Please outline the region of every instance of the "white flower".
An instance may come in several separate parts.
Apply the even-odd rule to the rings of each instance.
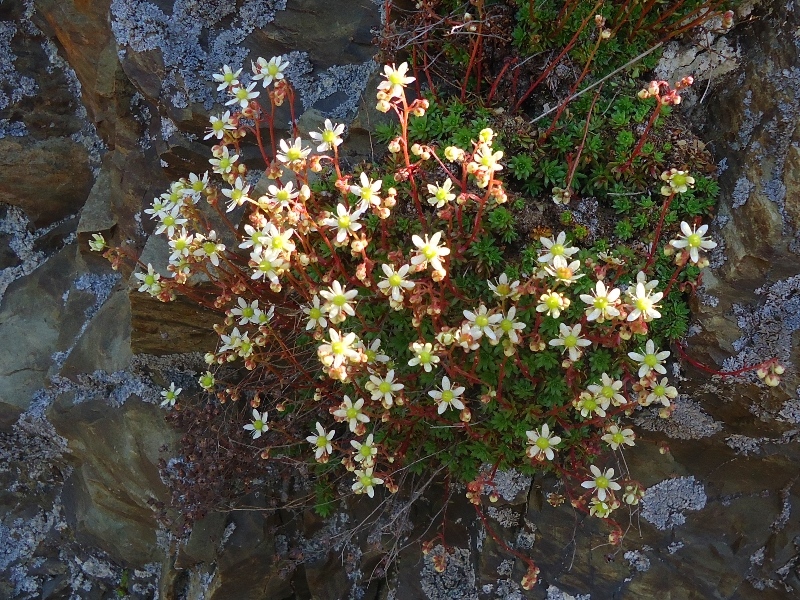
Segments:
[[[561,442],[561,438],[550,431],[548,426],[545,422],[539,430],[526,431],[529,446],[527,450],[527,455],[531,458],[536,458],[541,454],[549,460],[554,460],[554,447]]]
[[[255,348],[255,344],[253,340],[250,339],[248,333],[243,333],[241,336],[238,347],[236,349],[236,353],[242,358],[247,358],[252,355]]]
[[[339,409],[333,412],[333,416],[338,419],[348,422],[350,432],[356,432],[359,423],[366,423],[370,421],[369,417],[362,412],[364,401],[363,397],[359,399],[354,403],[348,395],[344,395],[344,399]]]
[[[137,291],[142,292],[147,292],[152,296],[156,296],[162,291],[162,287],[160,283],[161,275],[154,271],[152,264],[148,263],[147,268],[147,273],[135,273],[135,278],[139,280],[141,284]]]
[[[106,247],[106,242],[102,234],[94,233],[88,243],[91,250],[95,252],[99,252],[103,251]]]
[[[447,178],[442,186],[437,183],[436,185],[428,184],[427,186],[428,192],[433,196],[428,197],[427,200],[429,204],[438,208],[442,208],[447,203],[453,201],[457,195],[451,192],[453,183],[451,179]]]
[[[303,312],[307,315],[309,319],[306,328],[308,330],[318,327],[326,327],[327,323],[324,312],[320,306],[320,301],[319,296],[315,294],[311,305],[302,307]]]
[[[231,212],[237,207],[241,206],[246,202],[251,200],[248,196],[251,186],[245,182],[243,178],[237,177],[235,180],[232,188],[222,188],[222,194],[230,199],[226,212]]]
[[[556,238],[551,238],[541,237],[540,240],[547,252],[538,258],[539,262],[552,263],[555,257],[560,256],[566,260],[579,251],[578,248],[566,245],[566,232],[560,232]]]
[[[333,322],[340,322],[344,321],[347,315],[354,316],[355,312],[351,302],[358,294],[357,290],[345,290],[338,281],[334,281],[328,289],[318,292],[326,301],[324,308]]]
[[[403,92],[403,88],[415,81],[415,77],[407,76],[406,74],[408,70],[408,64],[404,61],[399,67],[395,67],[394,63],[390,66],[384,64],[384,74],[386,81],[379,82],[378,90],[384,92],[390,98],[396,98],[401,96]]]
[[[277,81],[283,79],[285,69],[289,66],[289,62],[281,57],[273,57],[268,61],[261,57],[258,57],[255,63],[251,62],[252,70],[254,74],[252,78],[254,81],[261,80],[264,88],[268,87],[273,81]]]
[[[213,74],[213,80],[219,83],[217,91],[221,91],[233,86],[240,84],[238,78],[242,71],[241,68],[234,72],[231,69],[228,65],[224,65],[221,72]]]
[[[676,398],[678,394],[677,389],[673,386],[668,386],[668,378],[663,378],[660,382],[654,384],[645,400],[645,405],[649,405],[653,403],[659,403],[666,407],[670,406],[670,400]]]
[[[580,358],[582,353],[581,348],[591,345],[591,341],[580,336],[581,328],[581,324],[576,324],[572,328],[562,323],[559,326],[560,333],[558,338],[549,341],[550,346],[562,346],[562,354],[568,350],[570,359],[574,362]]]
[[[316,147],[317,152],[323,152],[328,150],[332,150],[343,142],[341,135],[344,132],[345,124],[337,124],[334,126],[330,119],[325,119],[324,128],[321,132],[310,132],[309,135],[312,139],[321,143]]]
[[[329,329],[330,342],[322,344],[318,349],[318,355],[322,363],[327,366],[338,368],[343,364],[345,360],[352,361],[360,361],[360,354],[355,348],[357,341],[357,337],[355,333],[351,332],[343,335],[334,329]]]
[[[162,391],[161,395],[164,399],[161,403],[161,407],[165,407],[167,406],[174,407],[177,397],[181,392],[183,388],[176,388],[174,382],[172,382],[169,388]]]
[[[431,343],[423,343],[415,342],[411,344],[411,349],[415,356],[408,363],[409,366],[421,365],[427,373],[432,370],[432,366],[440,362],[440,357],[435,354]]]
[[[242,86],[238,86],[231,88],[230,93],[232,97],[224,104],[228,105],[239,104],[242,109],[247,108],[250,100],[256,98],[260,95],[260,92],[254,92],[253,90],[257,84],[256,82],[252,82],[246,87]]]
[[[501,151],[493,151],[492,147],[485,143],[481,143],[473,156],[473,162],[478,169],[484,169],[490,174],[496,171],[502,170],[504,168],[497,162],[502,158],[504,153]]]
[[[239,158],[239,154],[231,155],[227,146],[222,148],[222,149],[219,157],[209,159],[209,163],[212,165],[214,173],[223,174],[230,173],[234,165]]]
[[[601,376],[601,385],[595,384],[587,386],[588,391],[595,396],[606,402],[606,407],[608,402],[612,403],[615,407],[627,403],[625,397],[620,393],[624,383],[620,380],[613,380],[605,371]]]
[[[639,363],[639,368],[638,375],[640,378],[645,376],[654,370],[659,373],[666,374],[666,369],[661,363],[670,356],[670,351],[665,351],[657,352],[653,340],[647,340],[644,354],[629,351],[628,355],[631,359]]]
[[[223,344],[220,348],[220,352],[223,352],[227,350],[237,350],[241,345],[243,337],[241,333],[239,332],[238,327],[234,327],[230,335],[222,334],[221,333],[220,338]]]
[[[393,265],[382,264],[381,267],[387,278],[378,282],[378,288],[386,295],[390,295],[395,302],[402,302],[403,298],[403,290],[409,289],[413,289],[415,285],[414,282],[405,279],[410,269],[410,265],[403,265],[396,271]]]
[[[517,280],[509,284],[508,275],[504,272],[499,277],[496,284],[489,281],[486,282],[492,291],[494,295],[502,299],[509,298],[514,300],[518,299],[520,295],[519,289],[520,282]]]
[[[501,319],[497,325],[496,329],[499,339],[504,334],[508,336],[509,340],[514,344],[520,344],[520,339],[518,333],[519,332],[526,328],[526,324],[521,322],[515,321],[516,311],[516,307],[511,306],[508,311]]]
[[[361,443],[355,440],[351,440],[350,443],[355,450],[353,459],[357,462],[363,462],[365,467],[373,466],[374,462],[374,458],[377,454],[378,449],[374,442],[373,434],[369,434],[363,443]]]
[[[264,238],[266,238],[266,234],[263,230],[257,229],[248,224],[244,224],[244,229],[247,237],[244,237],[242,243],[239,244],[239,248],[245,249],[252,248],[254,252],[260,252],[263,250],[264,242]]]
[[[600,324],[606,319],[617,317],[621,314],[614,304],[618,301],[620,294],[619,288],[607,289],[603,281],[597,281],[593,295],[584,294],[580,295],[580,299],[585,303],[589,305],[585,312],[588,321],[596,321]]]
[[[258,307],[258,299],[253,300],[249,305],[243,297],[237,297],[237,306],[230,310],[230,314],[235,317],[239,317],[238,325],[245,325],[249,323],[255,324],[259,324],[261,311]]]
[[[362,213],[360,208],[351,213],[349,208],[340,202],[337,206],[337,216],[324,219],[321,224],[337,229],[337,234],[335,239],[338,244],[344,244],[349,236],[360,230],[362,226],[358,221]]]
[[[378,195],[382,186],[382,180],[379,179],[373,182],[367,176],[363,171],[360,176],[360,185],[350,185],[350,192],[360,198],[359,208],[362,212],[366,210],[372,205],[380,205],[380,196]]]
[[[436,402],[438,406],[437,411],[440,416],[442,414],[451,407],[457,410],[463,410],[465,406],[459,397],[464,393],[465,388],[461,386],[457,387],[452,387],[450,380],[447,376],[443,376],[441,389],[429,391],[428,395],[432,397]]]
[[[583,418],[590,418],[596,415],[600,417],[605,417],[609,404],[609,399],[603,396],[593,395],[587,392],[582,392],[577,400],[573,401],[573,404]]]
[[[214,375],[210,371],[206,371],[204,374],[199,377],[198,382],[202,389],[208,391],[212,391],[216,383]],[[213,353],[212,356],[213,359]]]
[[[655,318],[660,318],[661,314],[657,309],[656,303],[663,298],[663,292],[657,292],[653,293],[652,290],[646,288],[642,282],[636,284],[634,291],[628,290],[628,295],[631,303],[634,308],[628,316],[626,321],[632,321],[642,317],[645,322],[651,321]]]
[[[221,117],[211,116],[209,117],[210,126],[203,140],[207,140],[215,136],[218,140],[222,140],[226,131],[231,131],[236,129],[231,118],[231,111],[226,111]]]
[[[168,237],[172,237],[174,235],[176,227],[185,225],[187,223],[187,219],[181,216],[181,206],[175,205],[168,211],[160,214],[159,216],[161,220],[154,233],[158,235],[165,232]]]
[[[251,279],[256,280],[260,278],[269,279],[273,285],[279,285],[279,275],[283,273],[286,263],[282,257],[280,252],[272,249],[263,249],[259,252],[252,252],[250,258],[250,263],[254,270]]]
[[[693,229],[684,220],[680,226],[683,235],[676,240],[671,240],[669,244],[678,249],[688,249],[691,261],[695,263],[699,262],[699,250],[711,250],[716,247],[717,243],[704,237],[708,229],[708,225],[702,225]]]
[[[289,203],[294,200],[299,196],[299,190],[295,190],[293,182],[289,181],[284,184],[280,188],[275,185],[269,185],[266,196],[258,200],[260,202],[266,197],[267,206],[273,210],[289,208]]]
[[[284,231],[280,231],[273,222],[269,222],[264,233],[266,234],[261,241],[265,247],[274,250],[281,252],[287,257],[295,250],[295,244],[291,239],[294,234],[294,229],[288,229]]]
[[[374,498],[374,486],[385,483],[383,479],[376,477],[373,473],[373,467],[368,467],[363,470],[355,470],[356,481],[352,486],[352,491],[357,494],[366,493],[370,498]]]
[[[176,206],[175,203],[167,201],[159,197],[160,198],[154,198],[150,208],[145,209],[143,213],[150,215],[150,219],[160,219]]]
[[[332,454],[332,446],[331,442],[335,435],[334,429],[326,433],[322,425],[318,422],[316,422],[316,434],[313,433],[305,439],[315,448],[315,459],[319,460],[324,454]]]
[[[445,246],[440,246],[439,243],[442,236],[442,231],[434,233],[430,240],[427,235],[423,238],[417,235],[412,235],[412,241],[417,249],[417,254],[411,258],[412,265],[425,267],[429,264],[437,271],[443,272],[444,268],[441,262],[441,258],[450,254],[450,249]]]
[[[258,439],[262,434],[269,430],[267,423],[267,412],[260,413],[256,408],[252,412],[253,418],[252,422],[243,426],[244,430],[252,431],[252,435],[253,439]]]
[[[502,314],[487,314],[487,309],[485,305],[481,304],[475,313],[467,310],[463,310],[463,314],[470,324],[470,333],[475,340],[479,339],[485,334],[489,339],[497,341],[497,336],[493,328],[503,319]]]
[[[602,436],[602,440],[609,444],[612,450],[617,450],[621,445],[635,446],[635,436],[633,430],[628,428],[620,430],[620,428],[616,425],[611,425],[608,429],[606,434]]]
[[[580,267],[580,261],[576,260],[568,263],[566,258],[562,256],[555,256],[550,264],[545,267],[545,272],[554,277],[557,283],[562,283],[566,286],[570,286],[571,283],[582,277],[584,274],[576,274]]]
[[[540,304],[538,304],[536,308],[537,312],[544,312],[554,318],[558,318],[562,310],[565,310],[570,304],[570,300],[559,293],[548,290],[548,292],[542,295],[539,300]]]
[[[381,338],[375,338],[369,346],[365,348],[362,343],[360,347],[366,356],[368,365],[374,365],[378,363],[386,363],[390,361],[390,357],[381,353],[380,347],[381,345]]]
[[[202,176],[192,173],[190,173],[187,187],[183,189],[184,198],[189,197],[194,201],[198,201],[209,186],[209,174],[206,170]]]
[[[584,482],[580,485],[587,489],[595,489],[597,497],[600,501],[605,501],[606,497],[610,496],[609,490],[620,490],[621,486],[615,482],[613,478],[614,474],[614,469],[610,468],[603,472],[596,465],[590,465],[590,469],[594,479]]]
[[[305,160],[310,153],[310,148],[304,148],[302,145],[302,140],[299,138],[295,138],[290,146],[284,138],[280,140],[279,145],[281,151],[276,154],[277,161],[287,164]]]
[[[385,409],[389,409],[394,403],[394,399],[395,393],[404,389],[404,385],[394,381],[395,370],[389,370],[385,377],[382,378],[375,375],[370,375],[369,380],[365,385],[366,389],[372,393],[371,400],[375,401],[380,400]]]
[[[197,234],[200,247],[194,251],[193,256],[202,257],[207,259],[215,266],[219,266],[219,253],[224,252],[226,248],[224,244],[218,243],[216,233],[213,229],[205,240],[202,234]]]

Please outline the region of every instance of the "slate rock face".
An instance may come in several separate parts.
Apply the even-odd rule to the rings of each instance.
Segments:
[[[318,0],[6,0],[0,4],[0,337],[0,516],[0,598],[108,597],[213,599],[244,598],[481,599],[694,598],[781,599],[800,594],[800,479],[800,398],[797,393],[800,316],[800,54],[797,41],[800,6],[784,0],[741,4],[738,26],[709,50],[670,46],[671,69],[707,68],[711,83],[701,103],[699,91],[689,115],[720,163],[721,206],[712,230],[720,243],[696,301],[697,326],[686,347],[692,357],[727,371],[777,355],[788,368],[780,389],[769,391],[749,376],[731,383],[688,369],[674,417],[667,422],[645,413],[637,415],[637,448],[625,456],[632,471],[649,489],[621,548],[604,545],[609,530],[598,520],[583,518],[566,503],[553,507],[546,500],[561,492],[553,480],[503,473],[501,501],[483,506],[485,524],[459,491],[453,490],[444,545],[423,558],[417,541],[429,539],[440,521],[444,486],[433,485],[410,509],[384,515],[369,532],[348,533],[372,508],[365,502],[343,503],[328,520],[273,509],[258,491],[244,500],[258,510],[213,513],[184,536],[167,531],[154,505],[170,501],[156,464],[176,455],[176,437],[159,410],[160,390],[174,380],[190,393],[203,366],[202,353],[216,342],[208,327],[219,317],[184,304],[165,305],[129,291],[129,273],[117,274],[87,250],[86,240],[94,231],[143,251],[153,226],[141,210],[176,177],[207,169],[208,145],[201,140],[209,116],[223,108],[209,76],[223,64],[247,66],[256,56],[289,55],[307,130],[326,117],[353,118],[351,160],[371,154],[370,130],[381,117],[368,99],[376,82],[373,37],[381,25],[381,2],[334,2]],[[518,586],[525,569],[505,545],[531,556],[541,568],[541,584],[529,592]],[[303,482],[272,481],[264,474],[265,487],[304,492]],[[397,563],[384,579],[380,551],[397,550]],[[444,573],[434,570],[432,557],[449,552]],[[702,72],[695,87],[705,89]]]

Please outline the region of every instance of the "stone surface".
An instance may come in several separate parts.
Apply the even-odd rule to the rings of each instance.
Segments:
[[[777,354],[789,369],[779,390],[767,390],[748,375],[735,382],[711,380],[696,370],[680,373],[683,395],[671,422],[643,413],[637,416],[637,447],[626,455],[627,466],[650,488],[620,547],[607,545],[608,527],[563,505],[551,507],[547,494],[564,492],[549,479],[525,480],[503,473],[501,501],[483,504],[485,525],[459,491],[435,485],[409,509],[376,516],[367,502],[341,503],[329,520],[272,509],[257,492],[245,502],[259,509],[214,512],[185,534],[163,530],[151,502],[169,502],[157,462],[174,456],[176,435],[158,407],[161,389],[173,381],[193,392],[203,353],[218,342],[210,328],[221,316],[181,302],[165,304],[130,291],[130,271],[115,274],[85,246],[94,231],[140,254],[154,225],[141,210],[175,178],[207,168],[208,143],[201,142],[208,116],[221,108],[209,78],[222,64],[245,64],[257,55],[291,54],[306,129],[315,129],[326,116],[349,117],[359,108],[345,157],[353,162],[372,157],[371,131],[380,118],[364,90],[376,84],[373,36],[380,23],[380,2],[325,2],[318,0],[103,0],[5,0],[0,9],[0,238],[0,448],[0,598],[148,598],[305,600],[309,598],[547,600],[671,598],[782,599],[800,595],[800,445],[799,353],[800,307],[800,59],[796,40],[800,7],[782,0],[740,4],[742,24],[707,50],[670,46],[663,76],[673,81],[677,69],[698,69],[698,91],[688,113],[720,162],[721,204],[712,232],[722,242],[696,300],[697,328],[686,349],[695,358],[729,371]],[[540,584],[528,592],[519,586],[525,567],[506,545],[530,557],[541,567]],[[438,534],[443,498],[449,498],[445,542],[424,558],[418,544]],[[397,564],[385,575],[379,549],[397,551]],[[351,528],[367,517],[377,519],[369,531],[351,535]],[[434,570],[432,556],[448,552],[444,573]],[[267,480],[260,485],[288,490],[292,482]]]

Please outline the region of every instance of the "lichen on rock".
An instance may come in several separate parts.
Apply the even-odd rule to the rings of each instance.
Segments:
[[[663,530],[684,524],[686,520],[683,511],[691,510],[696,511],[706,507],[707,497],[703,485],[691,477],[679,477],[665,480],[647,489],[642,502],[642,517],[657,528]]]

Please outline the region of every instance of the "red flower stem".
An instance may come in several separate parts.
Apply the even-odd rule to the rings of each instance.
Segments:
[[[662,209],[658,224],[657,225],[649,255],[643,271],[647,272],[655,259],[661,232],[665,218],[675,194],[674,190],[666,200]]]
[[[684,360],[693,366],[709,374],[722,377],[733,377],[748,372],[760,369],[760,368],[769,366],[778,360],[774,357],[755,365],[748,366],[732,371],[721,371],[713,369],[702,363],[690,357],[686,352],[682,344],[676,341],[675,344],[678,352]]]

